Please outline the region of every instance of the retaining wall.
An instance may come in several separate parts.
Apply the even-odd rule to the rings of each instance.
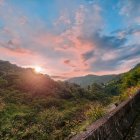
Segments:
[[[122,102],[118,107],[102,118],[98,120],[86,129],[87,130],[73,137],[71,140],[124,140],[127,135],[129,130],[136,118],[138,112],[137,110],[140,106],[139,104],[140,100],[140,91],[138,91],[135,96],[134,96],[130,98],[126,101]]]

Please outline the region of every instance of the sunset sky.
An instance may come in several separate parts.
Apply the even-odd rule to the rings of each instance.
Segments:
[[[99,75],[120,73],[128,70],[140,62],[140,0],[0,0],[0,60],[7,60],[20,66],[27,67],[41,67],[43,72],[51,76],[55,79],[66,79],[72,77],[90,74],[95,74]]]

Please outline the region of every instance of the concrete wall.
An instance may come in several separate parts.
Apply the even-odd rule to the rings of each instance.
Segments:
[[[139,90],[135,96],[120,104],[116,109],[112,111],[108,114],[102,118],[98,120],[90,126],[87,129],[87,130],[73,137],[71,140],[124,140],[129,131],[129,130],[136,118],[138,111],[137,113],[137,108],[140,107],[139,103],[140,101],[140,92]]]

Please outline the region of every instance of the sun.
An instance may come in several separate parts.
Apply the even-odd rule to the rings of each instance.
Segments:
[[[34,69],[36,73],[41,73],[42,72],[42,68],[40,66],[36,66]]]

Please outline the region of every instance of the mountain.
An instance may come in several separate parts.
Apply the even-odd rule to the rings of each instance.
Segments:
[[[85,87],[94,83],[99,83],[97,84],[103,83],[104,83],[104,84],[109,82],[110,81],[114,79],[116,79],[120,76],[118,75],[105,75],[101,76],[93,75],[85,75],[87,76],[77,77],[71,78],[67,80],[67,81],[71,83],[75,83],[82,86],[83,87]]]
[[[131,72],[136,70],[140,68],[140,63],[138,64],[133,68],[129,71],[128,72],[117,75],[113,74],[115,75],[101,75],[103,76],[93,75],[89,74],[89,75],[78,77],[74,77],[67,80],[68,82],[77,84],[81,86],[82,87],[87,87],[89,85],[93,85],[91,84],[96,83],[98,84],[103,83],[105,84],[113,80],[119,80],[123,75],[131,73]]]

